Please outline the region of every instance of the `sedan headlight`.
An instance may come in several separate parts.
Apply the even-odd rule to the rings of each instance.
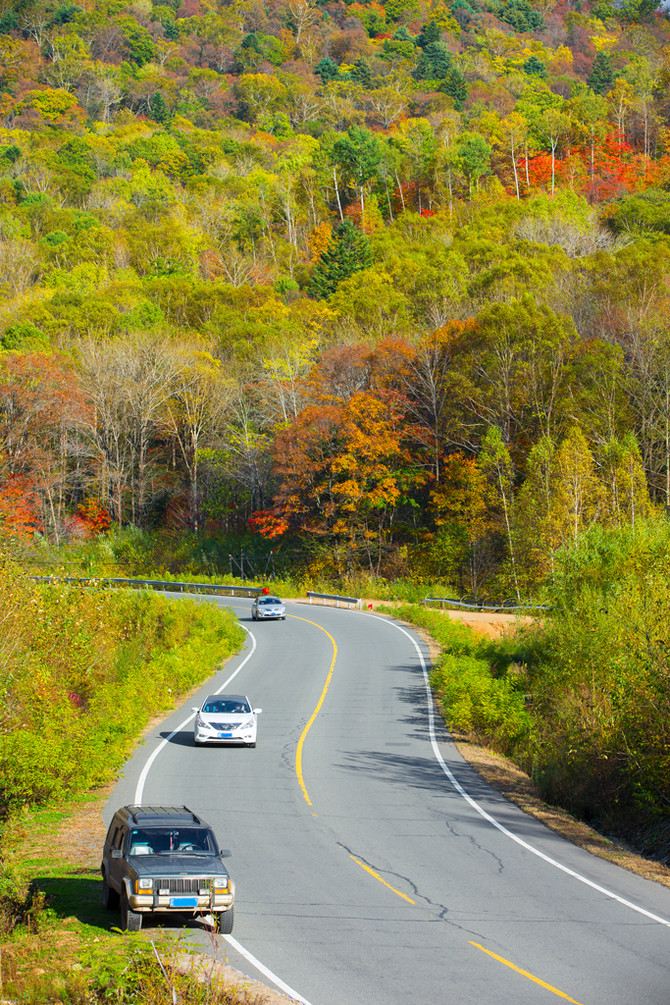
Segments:
[[[135,882],[135,891],[138,893],[145,893],[153,891],[153,879],[149,878],[138,878]]]

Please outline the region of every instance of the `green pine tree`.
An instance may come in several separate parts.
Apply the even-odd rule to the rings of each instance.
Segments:
[[[452,97],[456,108],[461,110],[467,96],[467,85],[464,77],[460,70],[453,65],[448,71],[444,79],[440,84],[438,90]]]
[[[417,37],[417,43],[422,49],[433,43],[441,41],[441,31],[437,22],[433,20],[424,23]]]
[[[607,54],[603,52],[598,52],[594,60],[591,72],[588,79],[588,84],[595,93],[603,95],[607,93],[611,88],[614,82],[614,74],[612,66],[611,57]]]
[[[524,63],[522,69],[527,75],[540,77],[541,78],[546,78],[547,74],[545,63],[541,59],[534,55],[531,55]]]
[[[336,227],[327,246],[315,268],[308,286],[308,294],[319,299],[326,299],[335,291],[341,281],[372,264],[372,255],[367,237],[350,220],[346,220]]]
[[[444,43],[437,41],[425,45],[416,65],[413,75],[417,80],[444,80],[452,66],[453,58],[450,52]]]

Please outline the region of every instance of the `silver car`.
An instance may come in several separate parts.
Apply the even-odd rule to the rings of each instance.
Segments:
[[[263,620],[267,619],[280,620],[284,620],[286,616],[285,606],[282,601],[278,597],[271,595],[260,595],[254,599],[251,609],[252,620]]]

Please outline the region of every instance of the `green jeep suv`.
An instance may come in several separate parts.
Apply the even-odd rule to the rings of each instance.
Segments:
[[[198,918],[228,935],[233,929],[235,887],[222,860],[230,855],[229,850],[220,850],[212,829],[187,807],[165,807],[130,805],[118,810],[112,819],[104,845],[101,867],[103,887],[103,903],[110,908],[120,905],[121,929],[135,931],[141,928],[143,915],[151,913],[186,914]]]

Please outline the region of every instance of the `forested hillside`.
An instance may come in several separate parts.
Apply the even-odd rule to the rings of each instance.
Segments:
[[[361,568],[389,577],[440,578],[465,592],[531,593],[551,569],[553,552],[592,524],[629,525],[670,504],[670,19],[653,0],[461,0],[164,2],[109,0],[3,0],[0,16],[0,531],[6,538],[45,536],[56,543],[97,534],[113,524],[203,532],[255,532],[281,551],[289,542],[309,568],[342,575]]]

